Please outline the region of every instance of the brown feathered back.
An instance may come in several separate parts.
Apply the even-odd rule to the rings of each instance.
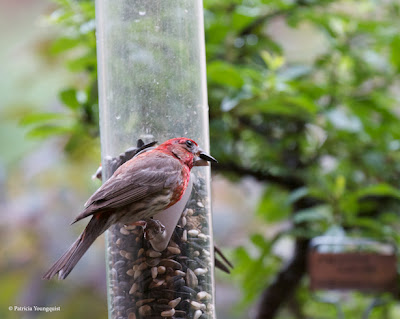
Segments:
[[[141,200],[148,196],[153,196],[162,191],[174,187],[181,175],[182,166],[179,160],[172,156],[159,152],[155,149],[135,157],[120,167],[88,200],[85,204],[85,210],[76,218],[74,222],[78,221],[90,215],[112,209],[123,208]]]

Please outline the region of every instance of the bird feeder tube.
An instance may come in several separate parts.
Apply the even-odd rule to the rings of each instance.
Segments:
[[[103,181],[109,178],[117,167],[111,159],[116,158],[127,149],[134,153],[137,139],[150,143],[156,140],[160,143],[174,137],[187,137],[193,139],[207,152],[209,148],[207,95],[206,88],[203,15],[202,1],[196,0],[165,1],[151,0],[96,0],[97,42],[98,60],[100,119],[103,175]],[[154,220],[160,219],[163,226],[168,229],[174,224],[168,241],[145,238],[143,228],[139,225],[114,224],[106,233],[109,318],[215,318],[214,303],[214,258],[210,202],[210,166],[193,167],[187,192],[173,213],[166,211],[164,216],[153,216]],[[156,238],[159,230],[155,226]]]

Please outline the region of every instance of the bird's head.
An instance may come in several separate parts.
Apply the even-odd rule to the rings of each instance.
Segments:
[[[158,147],[162,149],[165,149],[171,153],[190,168],[194,166],[207,166],[209,162],[213,162],[217,163],[217,160],[202,150],[194,140],[187,138],[180,137],[182,138],[177,138],[171,139],[165,142]]]

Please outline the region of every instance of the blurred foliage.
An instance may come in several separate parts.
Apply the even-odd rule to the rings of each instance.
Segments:
[[[342,227],[349,236],[363,236],[399,244],[399,213],[400,140],[399,119],[400,111],[398,90],[400,63],[400,5],[397,1],[259,0],[204,0],[208,83],[210,114],[211,152],[221,163],[214,169],[233,179],[250,175],[265,184],[265,191],[257,209],[257,217],[264,223],[289,222],[290,226],[276,235],[272,240],[259,232],[251,236],[249,246],[236,249],[236,268],[234,274],[243,287],[243,305],[249,304],[269,285],[286,260],[273,252],[274,243],[282,238],[309,238],[323,234],[334,225]],[[70,136],[69,150],[79,147],[81,141],[98,135],[97,76],[96,71],[94,7],[93,1],[58,0],[59,7],[48,19],[64,29],[64,35],[52,44],[51,53],[65,56],[68,68],[84,79],[80,84],[60,92],[60,99],[66,107],[65,115],[47,113],[30,115],[21,121],[32,128],[31,135],[38,137],[61,134]],[[270,25],[275,21],[280,21],[294,29],[309,26],[324,39],[323,50],[308,62],[290,61],[279,38],[270,32]],[[294,297],[300,312],[310,317],[319,316],[323,308],[309,297],[305,279]],[[354,319],[364,301],[362,295],[356,295],[356,309],[345,309],[346,315]],[[281,312],[282,318],[301,318],[289,303]],[[391,313],[399,305],[394,301],[386,306],[385,313]],[[299,201],[310,198],[313,203],[310,207],[299,207]],[[372,318],[383,318],[382,313],[378,311]],[[329,311],[322,311],[329,317]]]

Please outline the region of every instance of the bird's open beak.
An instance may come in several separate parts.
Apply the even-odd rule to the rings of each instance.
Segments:
[[[201,149],[199,147],[197,154],[194,159],[194,166],[208,166],[208,162],[211,162],[218,163],[218,161],[210,155],[206,153]]]

